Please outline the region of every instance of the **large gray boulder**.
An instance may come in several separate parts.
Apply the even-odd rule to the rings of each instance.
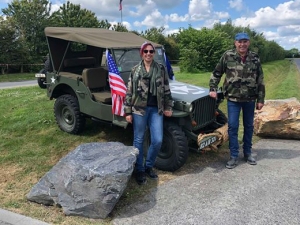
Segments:
[[[266,137],[286,139],[300,139],[300,105],[299,101],[295,98],[288,99],[272,100],[267,100],[262,110],[257,110],[255,114],[254,123],[254,131],[256,135],[262,137]]]
[[[87,143],[79,146],[73,151],[63,158],[44,176],[40,180],[31,190],[27,195],[27,199],[31,201],[46,205],[58,205],[62,207],[65,214],[80,216],[91,218],[106,218],[113,209],[125,189],[133,171],[134,165],[136,161],[136,157],[138,150],[132,146],[125,146],[124,144],[116,142],[108,142],[106,143]]]

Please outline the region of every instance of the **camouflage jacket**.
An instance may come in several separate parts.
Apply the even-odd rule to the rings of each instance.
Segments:
[[[255,52],[248,51],[248,53],[244,63],[243,63],[241,58],[234,48],[225,52],[219,61],[212,74],[210,80],[209,84],[211,91],[216,91],[219,83],[223,74],[226,74],[223,85],[223,90],[224,94],[229,100],[236,101],[252,101],[257,100],[258,103],[264,103],[265,93],[264,76],[259,57]]]
[[[147,104],[149,87],[150,83],[150,79],[145,79],[140,76],[138,71],[139,64],[132,68],[129,78],[127,86],[127,91],[124,104],[124,112],[127,114],[135,113],[140,115],[144,115]],[[165,67],[161,64],[156,63],[159,67],[160,75],[155,82],[159,93],[157,94],[158,112],[160,114],[162,114],[164,110],[172,110],[173,101],[170,90],[168,77],[165,71]]]

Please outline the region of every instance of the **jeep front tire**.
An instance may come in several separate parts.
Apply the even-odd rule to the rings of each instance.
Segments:
[[[71,134],[77,134],[83,131],[83,130],[85,126],[85,117],[80,113],[78,101],[74,96],[66,94],[61,96],[56,99],[54,106],[54,112],[56,120],[57,123],[61,130]]]
[[[188,157],[188,151],[189,151],[187,139],[185,135],[180,126],[173,122],[165,121],[163,131],[163,141],[161,149],[158,154],[157,159],[156,157],[155,167],[161,170],[168,171],[175,171],[184,165]],[[145,134],[144,145],[143,144],[145,155],[147,155],[147,152],[150,145],[150,133],[148,128]]]

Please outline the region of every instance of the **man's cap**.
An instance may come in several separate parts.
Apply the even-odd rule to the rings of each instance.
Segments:
[[[243,39],[248,40],[250,39],[247,33],[237,33],[235,37],[235,40],[238,41]]]

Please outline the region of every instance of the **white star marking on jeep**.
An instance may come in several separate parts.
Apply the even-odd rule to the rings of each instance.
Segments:
[[[55,79],[52,75],[51,79],[51,83],[55,83],[56,77]]]
[[[187,85],[181,84],[172,84],[170,85],[171,89],[171,93],[184,94],[194,94],[192,95],[200,94],[205,92],[202,88],[194,86]]]

